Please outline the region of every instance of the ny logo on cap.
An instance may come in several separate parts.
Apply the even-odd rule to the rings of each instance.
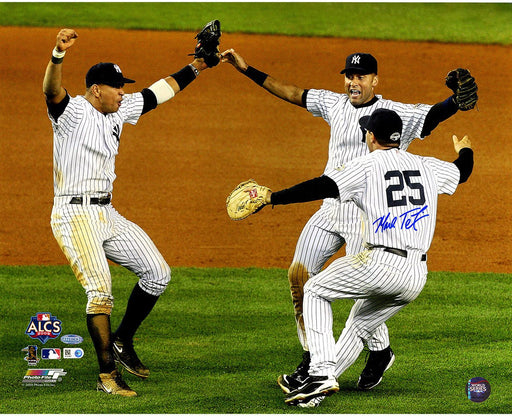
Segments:
[[[118,73],[122,73],[121,69],[120,68],[117,64],[114,64],[114,68]]]
[[[354,64],[359,64],[360,62],[360,57],[361,59],[360,55],[354,55],[352,58],[352,59],[351,63]]]

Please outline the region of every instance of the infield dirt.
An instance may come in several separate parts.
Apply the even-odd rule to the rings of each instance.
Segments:
[[[125,216],[138,224],[150,235],[171,266],[288,268],[301,228],[319,206],[320,202],[268,208],[242,222],[232,222],[225,211],[225,198],[238,183],[251,177],[275,191],[322,174],[327,158],[329,126],[303,109],[275,98],[226,63],[203,72],[200,77],[170,102],[142,117],[137,126],[125,126],[117,162],[113,204]],[[454,196],[440,196],[437,227],[428,260],[430,270],[498,272],[512,272],[512,230],[510,176],[512,161],[510,147],[512,86],[509,80],[512,58],[511,47],[250,35],[223,33],[220,49],[234,48],[256,68],[301,87],[343,91],[342,77],[339,73],[349,52],[370,52],[378,59],[380,82],[376,92],[396,101],[435,104],[452,94],[444,85],[444,77],[452,68],[468,67],[479,83],[479,110],[460,112],[443,123],[424,141],[414,140],[409,151],[451,161],[457,158],[452,146],[452,134],[471,136],[475,153],[475,171],[467,183],[460,186]],[[1,126],[1,218],[0,265],[67,264],[49,227],[53,195],[52,172],[52,134],[42,92],[42,79],[59,28],[34,28],[0,27],[0,72],[4,94],[0,102]],[[188,54],[193,50],[195,33],[78,29],[79,38],[64,61],[64,85],[72,96],[84,93],[84,75],[90,66],[104,60],[118,63],[126,76],[138,82],[125,88],[127,93],[137,91],[189,64]]]

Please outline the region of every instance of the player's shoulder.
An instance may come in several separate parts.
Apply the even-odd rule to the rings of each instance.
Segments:
[[[336,169],[340,171],[347,170],[371,170],[372,167],[376,162],[377,164],[374,152],[367,154],[356,157],[345,163],[340,167]]]
[[[140,92],[134,92],[136,93],[125,94],[123,97],[122,103],[119,111],[124,112],[129,111],[134,107],[138,108],[143,106],[144,102],[144,98],[142,93]]]
[[[452,165],[455,166],[452,162],[445,161],[434,157],[415,155],[422,160],[423,164],[434,170],[443,170]]]
[[[416,103],[406,103],[384,98],[381,96],[376,96],[379,98],[377,106],[381,108],[386,108],[395,111],[403,116],[411,112],[422,112],[430,109],[432,106],[428,104]]]
[[[308,99],[319,100],[342,101],[348,100],[347,94],[336,92],[331,90],[323,89],[308,89]]]
[[[123,101],[126,100],[127,102],[132,101],[140,100],[144,97],[143,96],[141,92],[137,92],[133,93],[129,93],[124,95],[123,97]]]

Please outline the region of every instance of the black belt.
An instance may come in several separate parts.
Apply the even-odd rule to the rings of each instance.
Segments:
[[[408,254],[406,250],[399,249],[385,246],[381,245],[376,245],[368,244],[366,245],[368,249],[381,248],[385,251],[406,258],[408,257]],[[423,254],[421,258],[421,261],[426,261],[427,259],[427,255]]]
[[[90,204],[99,205],[108,205],[111,201],[111,196],[107,196],[103,197],[91,197],[90,200]],[[70,202],[70,204],[78,204],[82,205],[85,198],[81,197],[73,197]]]

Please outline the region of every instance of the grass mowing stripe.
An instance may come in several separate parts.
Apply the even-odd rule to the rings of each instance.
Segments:
[[[209,20],[220,19],[224,32],[262,33],[307,36],[320,36],[371,39],[483,43],[512,44],[510,24],[512,17],[512,3],[411,3],[279,2],[212,2],[157,3],[117,2],[112,3],[98,2],[76,2],[71,9],[67,3],[0,3],[0,25],[33,26],[52,27],[57,26],[76,27],[171,30],[198,30]],[[362,19],[366,21],[364,25],[358,24]]]
[[[298,409],[286,406],[275,379],[280,373],[293,371],[301,356],[294,325],[286,272],[279,269],[224,269],[174,268],[171,284],[137,334],[136,349],[153,372],[147,381],[127,375],[126,380],[140,395],[133,401],[94,392],[97,362],[85,326],[85,294],[67,266],[0,266],[0,282],[3,294],[0,310],[3,321],[1,334],[2,364],[0,371],[0,411],[6,413],[297,413]],[[430,274],[426,287],[420,297],[388,322],[392,345],[397,357],[395,365],[387,372],[383,383],[369,393],[355,391],[355,383],[364,364],[364,354],[340,378],[341,392],[328,399],[317,409],[309,409],[309,413],[509,413],[512,393],[509,371],[510,352],[512,345],[509,320],[512,310],[509,292],[512,274],[468,274],[435,272]],[[32,315],[47,310],[62,320],[63,334],[74,333],[84,336],[84,359],[40,363],[36,368],[64,368],[68,374],[49,392],[49,388],[23,387],[21,381],[27,369],[21,349],[31,343],[43,347],[39,341],[33,342],[24,332]],[[112,317],[113,327],[119,322],[136,278],[122,267],[112,267],[115,306]],[[465,397],[465,384],[471,377],[485,377],[491,384],[491,397],[483,403],[473,403]],[[335,334],[341,331],[353,301],[338,301],[333,304],[335,315]],[[60,340],[47,341],[44,347],[66,347]]]

